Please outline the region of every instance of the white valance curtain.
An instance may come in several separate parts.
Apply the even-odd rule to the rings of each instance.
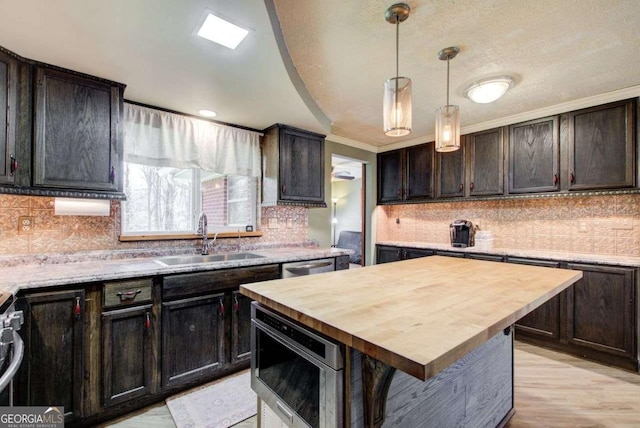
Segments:
[[[222,125],[181,115],[125,103],[124,108],[124,160],[129,162],[160,167],[197,168],[225,175],[240,175],[256,177],[261,176],[261,164],[259,139],[260,133]]]

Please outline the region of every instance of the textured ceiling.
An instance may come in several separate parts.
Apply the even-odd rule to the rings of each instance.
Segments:
[[[451,63],[451,102],[461,107],[463,129],[521,113],[640,85],[640,4],[638,0],[452,0],[408,1],[413,13],[400,27],[400,73],[413,78],[413,132],[402,140],[384,136],[382,129],[382,83],[395,73],[395,27],[385,22],[383,13],[393,1],[367,0],[352,1],[320,0],[54,0],[0,0],[0,45],[20,55],[127,84],[126,99],[193,114],[203,107],[218,111],[220,121],[261,129],[277,122],[331,135],[336,142],[363,142],[370,150],[389,149],[399,142],[416,143],[433,139],[434,110],[445,103],[446,64],[436,58],[438,50],[455,44],[462,52]],[[234,52],[193,35],[206,8],[251,29],[249,36]],[[464,89],[471,81],[499,74],[511,74],[518,83],[505,97],[492,105],[475,105],[461,96]],[[270,20],[275,18],[275,31]]]
[[[400,75],[410,77],[413,83],[413,133],[400,139],[385,136],[382,130],[382,90],[384,81],[395,74],[395,26],[384,21],[384,12],[392,1],[275,0],[275,5],[289,53],[310,94],[332,122],[334,134],[378,146],[418,138],[433,138],[435,109],[446,102],[446,63],[436,57],[440,49],[457,45],[461,52],[451,63],[451,104],[460,105],[463,127],[620,89],[640,85],[640,4],[639,0],[617,1],[611,0],[535,1],[513,0],[447,0],[407,1],[412,10],[408,19],[400,25]],[[475,80],[505,74],[515,77],[516,84],[503,98],[492,104],[475,104],[463,97],[463,90]]]

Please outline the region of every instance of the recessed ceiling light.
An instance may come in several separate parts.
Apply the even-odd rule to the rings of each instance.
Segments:
[[[508,76],[501,76],[481,80],[470,85],[464,92],[464,96],[477,103],[490,103],[502,97],[513,84],[513,79]]]
[[[197,33],[197,35],[204,38],[227,47],[234,50],[239,44],[248,34],[248,30],[247,30],[229,22],[215,15],[209,13]]]
[[[217,113],[216,112],[211,110],[202,109],[198,111],[198,114],[204,117],[216,117],[217,115]]]

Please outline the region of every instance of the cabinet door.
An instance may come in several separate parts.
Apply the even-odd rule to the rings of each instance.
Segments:
[[[476,133],[466,136],[465,141],[465,147],[468,153],[469,169],[469,195],[473,196],[478,195],[494,195],[503,193],[504,180],[503,169],[504,162],[503,143],[503,135],[502,128],[495,129]]]
[[[231,350],[231,363],[238,363],[244,361],[250,361],[251,355],[251,299],[243,295],[238,291],[233,291],[231,296],[233,309],[232,315]]]
[[[568,131],[567,136],[568,161],[567,178],[569,190],[627,187],[635,186],[635,138],[634,133],[635,111],[635,101],[628,100],[573,112],[566,115]]]
[[[280,152],[280,199],[287,201],[301,201],[324,202],[324,139],[299,131],[288,128],[281,128],[279,148]]]
[[[628,268],[599,266],[569,263],[568,268],[583,271],[583,277],[567,290],[567,300],[568,342],[573,345],[593,349],[609,354],[637,359],[636,345],[637,320],[634,269]]]
[[[224,363],[224,324],[225,312],[224,294],[221,293],[162,303],[162,335],[163,339],[162,348],[162,382],[164,388],[187,385],[196,381],[205,379],[220,369]]]
[[[509,193],[524,193],[556,191],[560,189],[559,170],[559,119],[557,115],[552,117],[535,120],[510,126],[509,131]]]
[[[387,203],[402,200],[403,194],[402,180],[403,176],[403,168],[402,170],[403,161],[402,150],[395,150],[378,154],[378,203]]]
[[[404,258],[407,259],[421,258],[424,257],[431,256],[435,253],[431,250],[425,249],[409,248],[405,248],[403,249],[404,253]]]
[[[560,334],[560,323],[561,295],[559,294],[546,302],[516,322],[516,333],[518,336],[523,335],[536,337],[557,342]],[[559,268],[560,262],[514,258],[510,257],[506,259],[510,263],[514,263],[554,268]]]
[[[401,248],[397,247],[387,246],[376,246],[376,264],[380,264],[384,263],[393,262],[401,260]]]
[[[404,198],[407,200],[416,200],[433,198],[433,175],[434,177],[433,164],[434,154],[433,143],[429,143],[411,147],[405,149],[406,174]]]
[[[53,187],[67,189],[114,191],[121,189],[120,177],[121,111],[121,89],[101,81],[80,77],[70,73],[44,68],[38,68],[36,74],[34,124],[34,186]]]
[[[453,152],[437,153],[437,164],[438,187],[437,197],[460,197],[464,196],[465,171],[464,170],[464,152],[465,148],[464,143],[459,150]]]
[[[17,93],[17,85],[18,61],[8,54],[0,50],[0,184],[12,184],[15,180],[14,174],[17,167],[15,144],[16,129]]]
[[[25,323],[20,331],[25,343],[25,354],[16,384],[16,406],[64,406],[65,422],[81,415],[81,402],[84,390],[83,383],[83,339],[84,331],[83,327],[85,294],[83,289],[66,291],[31,294],[20,299],[19,307],[25,312]]]
[[[154,362],[153,363],[152,328],[156,328],[151,316],[151,304],[137,307],[107,312],[102,315],[103,349],[103,405],[108,406],[151,394],[151,381]]]

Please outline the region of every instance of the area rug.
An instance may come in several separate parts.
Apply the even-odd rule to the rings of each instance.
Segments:
[[[257,413],[257,398],[250,386],[250,372],[245,371],[199,389],[168,398],[166,404],[178,428],[224,428],[229,427],[250,417]]]

